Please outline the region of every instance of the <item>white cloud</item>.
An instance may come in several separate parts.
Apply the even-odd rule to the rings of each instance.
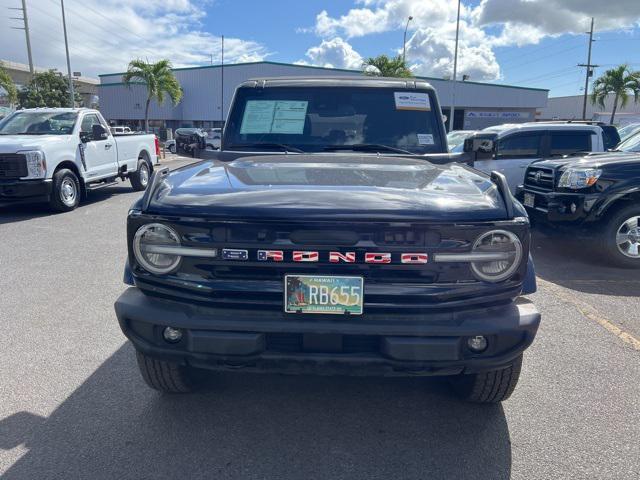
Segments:
[[[302,60],[297,63],[302,64],[309,64],[331,68],[335,68],[358,69],[362,68],[363,59],[358,52],[354,50],[350,44],[339,37],[328,40],[324,40],[318,45],[308,49],[305,55],[310,61]]]
[[[213,54],[213,63],[219,63],[221,55],[220,38],[202,30],[201,21],[207,13],[201,5],[191,0],[138,0],[134,2],[123,0],[65,0],[72,69],[88,76],[125,70],[129,61],[134,58],[143,58],[153,61],[168,57],[176,67],[208,64]],[[52,67],[66,72],[61,16],[57,2],[28,2],[31,36],[34,64],[39,67]],[[23,31],[9,29],[18,22],[9,20],[6,16],[0,16],[0,30],[3,38],[0,44],[0,59],[28,63]],[[225,62],[260,61],[271,54],[265,46],[257,42],[235,38],[225,38]]]

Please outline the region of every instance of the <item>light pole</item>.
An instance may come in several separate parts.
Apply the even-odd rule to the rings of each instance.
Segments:
[[[73,84],[72,75],[70,64],[69,50],[68,43],[66,24],[64,4],[64,0],[60,0],[61,2],[62,15],[64,38],[65,42],[66,58],[68,71],[68,75],[69,91],[71,103],[70,104],[71,108],[75,108],[75,96]]]
[[[403,41],[403,53],[402,55],[403,63],[405,63],[406,51],[406,37],[409,23],[413,18],[412,16],[408,16],[404,32]]]
[[[449,122],[449,131],[452,131],[454,126],[454,119],[455,97],[455,93],[457,70],[458,44],[459,36],[460,16],[461,0],[458,1],[456,28],[455,48],[454,53],[454,63],[452,83],[452,97],[450,109]]]

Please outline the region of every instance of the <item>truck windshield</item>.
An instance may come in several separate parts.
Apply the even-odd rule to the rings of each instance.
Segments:
[[[0,122],[0,135],[64,135],[72,133],[77,117],[77,112],[50,112],[26,111],[24,112],[17,112]]]
[[[443,145],[438,106],[432,93],[428,91],[362,87],[270,87],[265,89],[239,88],[224,133],[224,150],[279,149],[283,150],[311,152],[332,151],[401,152],[418,154],[443,152]]]

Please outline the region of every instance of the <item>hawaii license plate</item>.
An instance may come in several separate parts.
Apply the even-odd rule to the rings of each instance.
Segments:
[[[535,204],[535,196],[534,194],[525,192],[524,195],[524,205],[531,208],[534,208]]]
[[[342,314],[351,314],[360,315],[363,311],[363,277],[312,275],[285,275],[285,281],[284,304],[286,313]]]

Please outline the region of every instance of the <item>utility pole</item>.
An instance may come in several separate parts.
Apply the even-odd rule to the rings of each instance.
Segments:
[[[26,3],[26,0],[22,0],[22,7],[9,7],[10,10],[17,10],[22,12],[22,17],[10,17],[14,20],[19,20],[23,21],[24,27],[10,27],[13,29],[21,29],[25,31],[29,67],[32,78],[34,74],[34,68],[32,56],[28,18]]]
[[[75,94],[74,89],[71,69],[70,64],[70,60],[68,42],[66,23],[64,4],[64,0],[60,0],[61,4],[62,14],[63,28],[65,44],[66,56],[67,65],[68,71],[68,77],[69,91],[71,103],[70,102],[71,108],[75,108]]]
[[[591,18],[590,31],[588,32],[584,32],[589,34],[588,55],[587,64],[578,64],[579,67],[586,67],[585,83],[584,92],[583,105],[582,116],[582,120],[586,120],[586,111],[588,95],[589,78],[593,75],[593,68],[600,66],[591,64],[591,60],[592,44],[595,40],[593,40],[594,18]]]
[[[221,40],[221,119],[224,124],[225,119],[224,98],[224,35],[222,35]]]
[[[409,23],[413,18],[412,16],[408,16],[404,32],[403,41],[403,52],[402,56],[403,64],[405,63],[406,51],[406,39],[407,31]]]
[[[454,125],[455,93],[457,70],[458,44],[459,36],[460,16],[461,0],[458,0],[457,16],[456,29],[455,48],[454,53],[454,64],[452,84],[452,99],[450,108],[449,125],[449,131],[453,131]]]

